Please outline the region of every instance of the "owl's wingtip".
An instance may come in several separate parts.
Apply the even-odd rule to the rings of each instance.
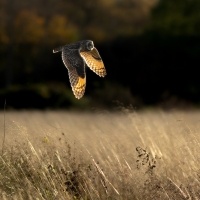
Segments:
[[[74,94],[75,98],[79,100],[80,99],[83,97],[84,93],[83,94],[79,93],[78,93],[72,89]]]
[[[80,100],[82,98],[80,97],[76,97],[76,99]]]
[[[75,96],[76,99],[80,100],[83,96]]]
[[[98,75],[103,78],[108,74],[106,72],[102,73]]]

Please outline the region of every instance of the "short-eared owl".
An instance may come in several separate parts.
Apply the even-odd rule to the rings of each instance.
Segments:
[[[62,52],[62,59],[68,71],[70,81],[73,92],[76,98],[80,99],[84,94],[86,85],[86,81],[85,64],[86,63],[88,67],[101,77],[103,77],[106,75],[106,71],[102,60],[97,50],[94,46],[93,42],[90,40],[82,40],[84,41],[80,41],[60,47],[53,49],[53,53]]]

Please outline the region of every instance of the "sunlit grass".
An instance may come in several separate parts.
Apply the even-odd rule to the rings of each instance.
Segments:
[[[110,113],[106,111],[93,113],[57,112],[50,111],[42,112],[35,111],[13,112],[6,112],[6,124],[5,129],[6,135],[5,146],[0,157],[0,199],[102,199],[128,199],[132,200],[137,199],[177,199],[200,199],[200,172],[199,168],[200,150],[200,138],[199,133],[200,123],[200,112],[196,111],[181,112],[183,111],[164,112],[159,110],[153,111],[136,112],[128,109],[124,109],[120,112]],[[4,117],[3,112],[0,115],[1,125],[0,125],[2,137],[4,128],[3,123]]]

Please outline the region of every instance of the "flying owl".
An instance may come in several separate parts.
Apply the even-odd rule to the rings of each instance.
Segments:
[[[69,78],[72,89],[73,92],[76,98],[80,99],[84,94],[86,86],[86,78],[85,67],[86,65],[98,75],[103,78],[106,74],[106,70],[104,66],[103,62],[99,54],[97,49],[94,46],[93,41],[89,40],[82,40],[84,41],[79,41],[74,43],[63,46],[53,49],[53,53],[62,52],[62,59],[64,64],[68,70]]]

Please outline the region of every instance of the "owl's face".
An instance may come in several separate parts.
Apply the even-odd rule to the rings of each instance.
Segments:
[[[94,47],[94,45],[92,41],[88,41],[86,44],[86,46],[87,50],[91,51]]]

